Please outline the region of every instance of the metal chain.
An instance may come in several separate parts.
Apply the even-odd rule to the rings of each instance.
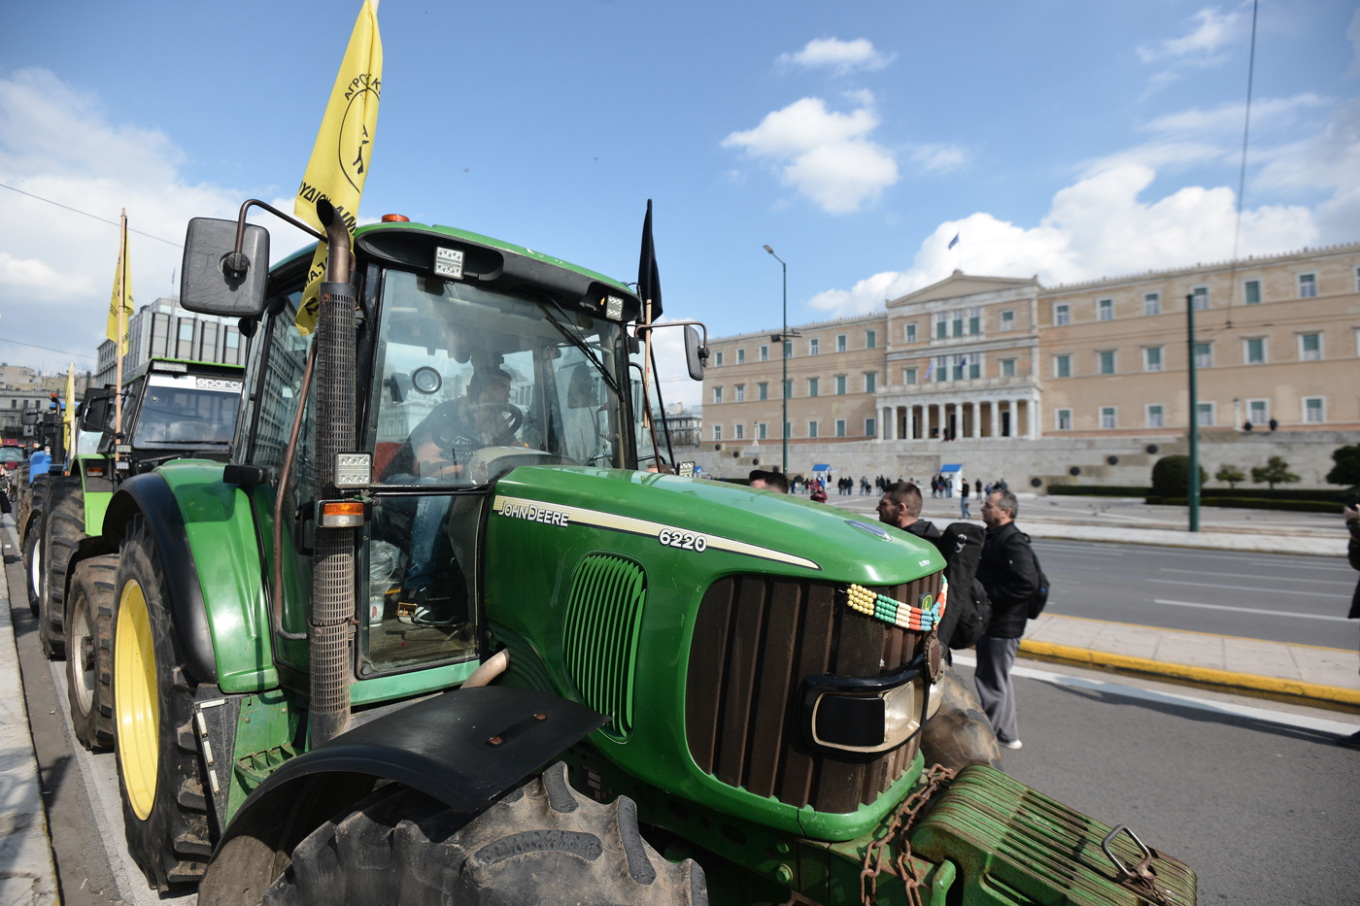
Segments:
[[[919,890],[924,880],[911,862],[911,849],[908,836],[918,815],[936,792],[955,778],[956,772],[937,763],[922,775],[922,786],[899,805],[883,837],[871,843],[866,850],[861,873],[861,906],[874,906],[877,902],[877,883],[879,875],[885,872],[902,879],[909,906],[923,906]],[[889,861],[893,840],[900,838],[900,852],[895,860]]]

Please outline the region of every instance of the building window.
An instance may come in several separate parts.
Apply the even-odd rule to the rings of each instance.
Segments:
[[[1259,280],[1249,280],[1244,282],[1244,290],[1245,304],[1250,305],[1260,304],[1261,300],[1261,285]]]
[[[1316,297],[1317,293],[1316,275],[1311,273],[1306,274],[1301,274],[1298,276],[1299,298],[1311,298]]]
[[[715,358],[715,367],[722,367],[724,363],[724,352],[720,350],[716,351]]]
[[[962,309],[952,313],[952,321],[953,329],[952,334],[955,338],[964,336],[965,328],[965,313]]]
[[[720,425],[713,425],[713,441],[722,441],[722,429]]]
[[[915,343],[917,340],[917,327],[915,323],[910,323],[905,326],[906,334],[906,338],[905,342],[910,343]]]
[[[1195,343],[1195,360],[1196,368],[1208,368],[1213,367],[1212,343]]]
[[[843,375],[837,375],[835,378],[836,395],[846,395],[847,376]]]
[[[1299,349],[1299,358],[1303,361],[1316,361],[1322,359],[1322,335],[1318,333],[1307,333],[1298,335]]]
[[[1360,267],[1355,267],[1355,291],[1360,293]]]
[[[808,383],[809,390],[808,397],[817,397],[819,394],[819,378],[809,378]]]
[[[758,398],[760,401],[764,401],[768,399],[768,382],[760,382],[758,385]]]
[[[815,356],[819,354],[819,339],[813,338],[808,341],[809,356]]]
[[[864,435],[870,437],[876,437],[876,419],[872,417],[867,417],[864,422]]]
[[[793,342],[787,339],[784,343],[784,355],[785,359],[791,359],[793,356]]]
[[[1209,292],[1208,287],[1203,286],[1193,288],[1191,295],[1193,302],[1193,307],[1195,311],[1209,310]]]
[[[1320,397],[1308,397],[1303,399],[1303,408],[1304,422],[1307,424],[1321,424],[1325,422],[1324,403],[1324,398]]]
[[[1244,339],[1244,359],[1246,364],[1263,364],[1266,360],[1266,340],[1262,337],[1252,338]]]
[[[1267,425],[1269,418],[1269,413],[1268,400],[1264,399],[1247,400],[1247,420],[1255,425]]]
[[[917,368],[903,368],[903,383],[906,385],[913,385],[917,384]]]
[[[757,426],[757,438],[760,440],[767,440],[767,423],[759,423]]]
[[[876,348],[876,330],[866,330],[866,349],[872,349]]]
[[[1070,324],[1070,309],[1069,304],[1055,304],[1054,309],[1054,326],[1062,326]]]
[[[876,372],[872,372],[864,374],[864,386],[866,394],[876,392]]]
[[[1161,313],[1160,297],[1160,293],[1156,292],[1144,293],[1143,302],[1143,310],[1145,316],[1157,315]]]
[[[1199,402],[1197,405],[1197,425],[1200,427],[1212,427],[1215,423],[1215,403],[1211,402]]]
[[[734,435],[734,439],[739,441],[744,439],[744,426],[741,422],[735,425]]]
[[[1163,348],[1159,346],[1157,347],[1147,347],[1143,349],[1144,359],[1144,370],[1150,372],[1159,372],[1163,370]]]
[[[1004,378],[1012,378],[1016,376],[1016,359],[1003,359],[999,361],[1000,369],[1000,376]]]
[[[1071,355],[1060,355],[1054,357],[1054,374],[1056,378],[1067,378],[1071,377]]]
[[[1066,431],[1072,429],[1072,410],[1069,408],[1061,408],[1056,410],[1056,424],[1057,430]]]
[[[1100,427],[1103,429],[1113,429],[1117,427],[1116,407],[1110,406],[1100,407]]]
[[[718,386],[713,389],[713,404],[721,404],[723,401],[723,387]]]
[[[811,439],[815,439],[819,437],[819,429],[817,420],[808,421],[808,437]]]
[[[737,348],[737,364],[745,364],[745,348]]]
[[[969,335],[977,335],[981,333],[981,307],[975,307],[968,310],[968,331]]]
[[[836,335],[836,352],[844,352],[847,350],[846,335]]]
[[[1100,351],[1098,354],[1098,370],[1100,375],[1111,375],[1115,373],[1115,351]]]
[[[769,357],[769,349],[768,345],[761,345],[759,348],[759,362],[767,362]]]
[[[933,364],[933,369],[934,377],[936,382],[943,382],[949,379],[949,356],[938,356]]]
[[[735,385],[735,401],[739,403],[745,401],[744,394],[744,384]]]
[[[1015,312],[1012,310],[1006,310],[1001,312],[1001,331],[1011,331],[1015,329]]]
[[[786,399],[793,398],[793,380],[791,379],[784,382],[784,395]]]
[[[942,311],[936,313],[936,326],[935,335],[936,339],[946,339],[948,327],[948,313]]]
[[[1097,301],[1098,321],[1112,321],[1114,316],[1112,299],[1102,299]]]
[[[1149,428],[1161,428],[1165,427],[1164,412],[1164,407],[1160,404],[1149,404],[1146,408],[1146,426]]]
[[[846,421],[843,419],[836,419],[835,424],[835,436],[839,438],[844,438],[846,435]]]

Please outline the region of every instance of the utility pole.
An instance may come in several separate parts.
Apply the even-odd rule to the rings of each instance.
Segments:
[[[1194,316],[1194,295],[1186,296],[1188,333],[1189,417],[1189,467],[1187,479],[1187,500],[1189,519],[1189,532],[1196,532],[1200,531],[1199,497],[1198,420],[1195,325]]]
[[[782,361],[782,380],[781,384],[782,410],[781,436],[782,440],[782,470],[784,475],[788,476],[788,424],[787,407],[788,395],[787,362],[788,358],[786,345],[788,341],[787,314],[787,265],[774,251],[769,244],[762,247],[780,263],[783,275],[783,305],[782,332],[777,339],[780,345],[779,350]]]

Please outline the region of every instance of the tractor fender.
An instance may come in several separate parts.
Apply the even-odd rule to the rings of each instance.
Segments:
[[[247,799],[232,818],[216,848],[209,873],[200,892],[201,902],[216,903],[225,891],[262,890],[273,880],[269,875],[278,853],[287,853],[313,829],[367,795],[379,781],[397,782],[437,799],[453,811],[471,817],[609,719],[580,704],[532,689],[491,686],[449,691],[369,721],[278,767]]]
[[[152,472],[133,477],[123,482],[110,501],[103,520],[103,538],[116,549],[121,543],[126,526],[137,515],[143,516],[154,537],[161,567],[166,578],[172,610],[172,625],[185,656],[185,666],[199,683],[217,683],[217,669],[212,637],[201,585],[181,511],[171,488],[161,475]]]

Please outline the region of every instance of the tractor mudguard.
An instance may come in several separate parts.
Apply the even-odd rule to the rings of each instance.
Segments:
[[[103,521],[104,538],[116,548],[121,543],[126,524],[139,513],[144,516],[153,535],[170,592],[173,626],[185,655],[185,665],[199,683],[217,683],[217,667],[210,626],[197,570],[179,505],[165,479],[153,472],[130,478],[122,484],[110,502]]]
[[[265,853],[287,852],[320,823],[369,793],[377,781],[388,780],[411,787],[470,817],[609,720],[585,706],[534,690],[494,686],[447,692],[367,722],[280,766],[256,789],[234,815],[214,852],[214,862],[226,862],[218,877],[231,878],[230,885],[248,887],[259,880],[253,876],[271,864]]]

